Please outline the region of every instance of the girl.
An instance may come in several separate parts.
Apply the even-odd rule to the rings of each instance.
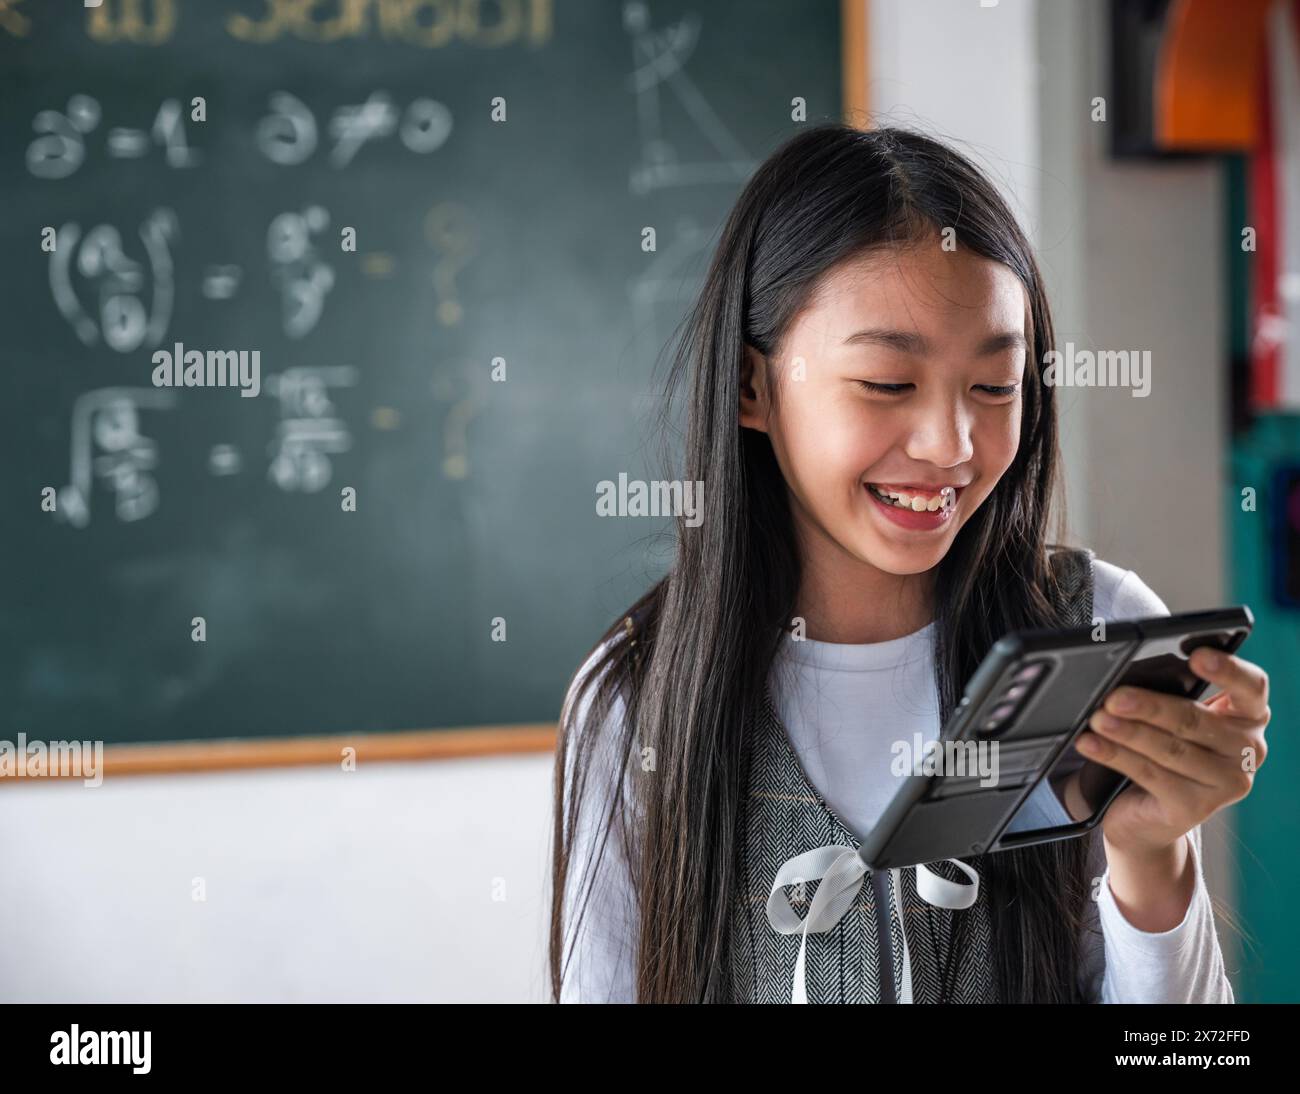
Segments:
[[[895,742],[935,737],[991,643],[1015,629],[1168,613],[1137,575],[1078,552],[1049,552],[1046,531],[1058,465],[1056,400],[1041,371],[1054,342],[1049,307],[1032,251],[1003,201],[975,166],[949,148],[908,131],[821,125],[792,138],[757,170],[733,209],[677,350],[669,385],[688,384],[684,479],[707,484],[703,523],[678,521],[676,563],[605,635],[573,681],[563,709],[557,757],[550,970],[555,999],[660,1002],[769,1001],[1232,1001],[1202,872],[1199,823],[1251,789],[1242,749],[1263,762],[1268,677],[1239,657],[1192,659],[1192,668],[1223,691],[1195,704],[1141,689],[1116,689],[1079,741],[1082,754],[1133,779],[1091,836],[878,876],[852,854],[900,784],[889,765]],[[1063,824],[1061,808],[1036,796],[1024,808]]]

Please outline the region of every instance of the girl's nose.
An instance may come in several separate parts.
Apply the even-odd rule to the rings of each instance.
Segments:
[[[953,466],[970,460],[973,455],[970,416],[960,406],[940,408],[934,407],[920,412],[913,426],[907,449],[909,456],[917,461],[941,467]]]

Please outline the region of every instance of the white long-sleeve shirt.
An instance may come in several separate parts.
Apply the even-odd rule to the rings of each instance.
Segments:
[[[834,811],[859,838],[874,825],[907,776],[891,772],[893,742],[937,739],[940,730],[932,651],[933,623],[911,635],[876,644],[843,644],[783,639],[772,674],[773,699],[806,775]],[[1129,923],[1115,902],[1101,840],[1097,838],[1093,877],[1101,877],[1096,902],[1089,901],[1082,973],[1091,998],[1104,1003],[1235,1002],[1225,971],[1204,876],[1199,825],[1190,833],[1195,887],[1183,922],[1164,932],[1146,932]],[[634,951],[637,915],[619,831],[612,832],[594,874],[586,871],[598,820],[607,808],[607,801],[584,801],[566,896],[566,935],[572,938],[575,898],[589,882],[592,893],[562,985],[561,1002],[629,1002],[635,999]],[[1094,617],[1119,620],[1170,614],[1161,599],[1134,573],[1099,560],[1094,560]],[[1065,822],[1064,814],[1044,783],[1016,816],[1013,827]],[[596,754],[602,775],[587,784],[608,787],[609,752]],[[625,715],[619,698],[610,713],[611,722]],[[594,654],[578,673],[581,680],[595,662]],[[607,726],[602,742],[612,744],[614,737]],[[586,705],[577,712],[581,733]]]

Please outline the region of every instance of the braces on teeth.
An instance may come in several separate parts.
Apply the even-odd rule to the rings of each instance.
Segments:
[[[888,504],[918,512],[944,510],[951,509],[955,504],[955,489],[950,486],[942,487],[938,496],[928,498],[920,495],[910,495],[903,491],[885,491],[878,488],[873,484],[867,483],[868,489],[878,498]]]

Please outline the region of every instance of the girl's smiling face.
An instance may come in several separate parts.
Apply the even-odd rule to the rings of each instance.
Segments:
[[[931,243],[872,252],[828,270],[808,306],[794,318],[776,360],[767,360],[747,346],[740,424],[768,433],[788,489],[806,567],[828,579],[836,574],[856,585],[844,567],[861,570],[861,562],[890,575],[914,575],[934,568],[1015,458],[1020,438],[1022,391],[1031,335],[1027,327],[1027,297],[1019,278],[1006,266],[963,250],[943,251],[936,234]],[[889,507],[867,488],[870,483],[922,497],[908,511]],[[946,486],[956,488],[955,506],[948,513],[913,513]],[[773,403],[771,384],[780,385]]]

